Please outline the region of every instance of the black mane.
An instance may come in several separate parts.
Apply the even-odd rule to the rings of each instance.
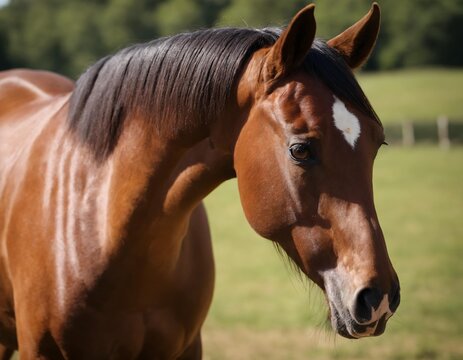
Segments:
[[[164,38],[126,48],[111,56],[105,57],[89,68],[79,79],[72,95],[68,120],[70,128],[91,148],[97,158],[104,159],[111,153],[116,145],[127,114],[136,111],[150,121],[163,136],[171,138],[199,127],[211,124],[219,115],[229,100],[245,63],[256,50],[273,45],[281,33],[281,29],[266,29],[260,30],[231,28],[203,30]],[[368,115],[377,119],[376,115],[349,68],[340,55],[321,40],[315,40],[303,66],[317,76],[340,98],[351,103]]]

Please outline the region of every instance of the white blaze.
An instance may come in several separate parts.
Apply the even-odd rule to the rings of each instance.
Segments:
[[[354,150],[356,142],[359,137],[361,132],[360,123],[357,117],[347,109],[345,105],[341,100],[334,96],[335,100],[333,106],[333,117],[335,126],[341,131],[343,135],[346,140],[351,146]]]

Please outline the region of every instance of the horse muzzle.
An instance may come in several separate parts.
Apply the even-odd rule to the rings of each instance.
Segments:
[[[330,312],[330,318],[333,329],[341,336],[351,339],[358,339],[363,337],[376,336],[381,335],[385,330],[387,321],[394,313],[397,309],[400,302],[400,289],[398,281],[393,281],[388,292],[381,291],[380,287],[361,287],[354,291],[350,291],[343,280],[330,275],[324,277],[325,283],[325,291],[329,306]]]

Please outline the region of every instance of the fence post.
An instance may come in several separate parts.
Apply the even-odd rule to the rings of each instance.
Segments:
[[[441,116],[437,118],[438,138],[440,148],[445,149],[449,149],[450,145],[449,133],[448,128],[449,122],[447,117],[445,116]]]
[[[413,146],[415,142],[415,138],[414,131],[413,122],[408,120],[402,122],[402,141],[404,146]]]

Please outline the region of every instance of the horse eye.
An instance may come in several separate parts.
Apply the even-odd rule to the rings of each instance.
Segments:
[[[298,143],[290,146],[289,150],[291,158],[296,161],[299,162],[305,162],[311,159],[312,154],[310,149],[310,145],[305,143]]]

